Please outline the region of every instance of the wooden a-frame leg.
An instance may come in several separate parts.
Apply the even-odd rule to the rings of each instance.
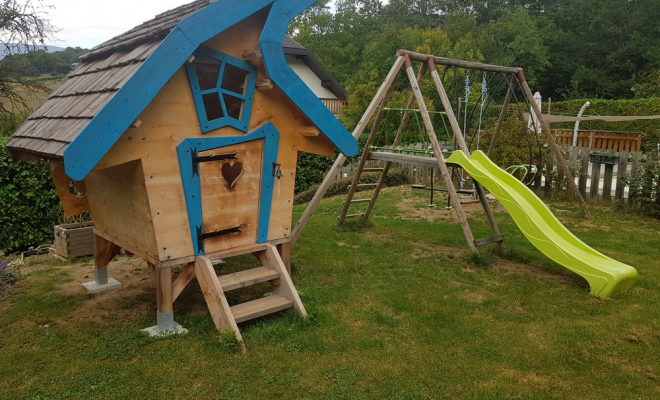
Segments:
[[[235,334],[238,341],[243,342],[241,335],[236,322],[232,314],[228,303],[210,259],[203,256],[198,256],[194,264],[194,272],[203,294],[215,325],[218,331],[232,330]],[[243,351],[245,349],[243,344]]]
[[[160,267],[154,264],[148,263],[151,275],[156,286],[157,306],[157,325],[141,330],[152,336],[164,336],[174,334],[178,334],[187,333],[187,330],[174,321],[173,304],[175,298],[173,294],[172,273],[172,267]]]
[[[95,277],[94,281],[83,283],[83,286],[87,289],[89,293],[96,293],[121,287],[121,283],[112,278],[108,278],[107,266],[113,258],[116,255],[120,252],[121,248],[117,245],[96,234],[94,235],[95,255],[95,268],[94,273]]]

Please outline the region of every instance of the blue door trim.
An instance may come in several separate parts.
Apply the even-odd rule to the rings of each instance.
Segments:
[[[267,242],[274,183],[273,165],[277,162],[279,139],[279,132],[272,123],[269,122],[245,136],[219,137],[188,139],[183,140],[177,147],[177,151],[191,234],[195,255],[204,255],[203,245],[198,238],[197,231],[203,232],[203,218],[201,198],[201,190],[199,173],[194,170],[192,160],[193,154],[214,149],[261,139],[264,140],[258,223],[257,243],[263,243]]]

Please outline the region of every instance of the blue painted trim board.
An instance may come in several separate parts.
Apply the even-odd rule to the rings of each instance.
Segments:
[[[277,162],[279,142],[279,132],[272,123],[269,122],[245,136],[196,138],[183,140],[177,147],[177,151],[190,228],[195,255],[201,255],[205,253],[199,250],[201,246],[197,239],[197,228],[203,229],[203,214],[202,209],[200,175],[193,173],[192,157],[193,152],[198,153],[209,150],[257,140],[264,140],[262,167],[258,224],[257,243],[267,243],[274,184],[273,163]]]
[[[356,140],[298,76],[287,64],[281,44],[292,17],[288,16],[282,8],[286,8],[290,15],[301,12],[315,2],[310,0],[290,1],[276,0],[268,17],[259,41],[264,60],[266,70],[270,78],[283,92],[332,143],[346,156],[352,156],[358,154],[358,146]]]

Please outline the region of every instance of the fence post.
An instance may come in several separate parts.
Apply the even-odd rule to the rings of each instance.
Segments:
[[[591,176],[590,199],[594,202],[598,200],[598,191],[600,183],[600,175],[601,163],[591,163],[592,167]]]
[[[624,197],[624,187],[625,189],[624,179],[627,175],[627,169],[628,157],[629,151],[624,150],[619,153],[620,157],[617,169],[617,180],[615,192],[615,201],[623,201]]]
[[[639,174],[639,170],[641,155],[639,151],[636,151],[631,154],[632,163],[631,168],[631,172],[630,174],[631,178],[636,178]],[[630,191],[632,191],[632,188],[629,188],[628,207],[631,208],[635,208],[636,203],[630,195]]]
[[[614,164],[608,164],[605,164],[604,169],[605,169],[604,173],[603,192],[602,197],[603,201],[608,203],[611,202],[611,190],[612,186],[613,174]]]
[[[586,199],[586,189],[588,177],[589,157],[589,148],[585,147],[580,150],[580,171],[578,187],[581,194]]]

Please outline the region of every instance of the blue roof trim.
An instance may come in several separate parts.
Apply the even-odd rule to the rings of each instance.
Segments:
[[[291,19],[313,4],[315,0],[300,0],[296,1],[276,0],[271,10],[259,41],[266,69],[269,77],[283,92],[338,149],[346,156],[352,156],[358,153],[357,141],[288,65],[285,59],[282,47],[282,41],[286,33]]]
[[[252,0],[240,2],[215,2],[182,20],[168,35],[133,75],[64,151],[65,173],[74,180],[83,180],[148,105],[176,72],[202,43],[272,3],[272,8],[259,41],[269,77],[330,141],[346,156],[358,154],[357,142],[353,137],[290,68],[285,61],[281,43],[289,23],[294,17],[313,4],[315,0]]]
[[[64,151],[64,161],[66,174],[73,180],[83,180],[127,129],[139,116],[168,81],[202,43],[272,3],[274,0],[251,0],[246,2],[215,2],[184,19],[175,27],[135,73]]]

